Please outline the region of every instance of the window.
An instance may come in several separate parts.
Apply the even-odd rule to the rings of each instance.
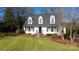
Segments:
[[[34,31],[34,28],[32,27],[29,29],[32,31]]]
[[[38,24],[43,24],[43,17],[41,15],[38,19]]]
[[[28,27],[28,28],[30,32],[30,27]]]
[[[27,30],[26,26],[25,28],[25,32]]]
[[[27,27],[27,31],[34,31],[34,27]]]
[[[48,26],[47,28],[47,33],[48,31]]]
[[[32,18],[30,16],[28,19],[28,24],[32,24]]]
[[[50,24],[55,24],[55,17],[52,15],[50,18]]]
[[[53,27],[47,27],[47,32],[57,32],[57,28],[52,26]]]
[[[51,27],[47,27],[47,32],[51,32]]]
[[[58,29],[57,27],[57,31],[58,33]]]

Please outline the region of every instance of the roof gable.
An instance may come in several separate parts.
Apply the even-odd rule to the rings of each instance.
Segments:
[[[27,16],[26,21],[24,24],[25,27],[33,27],[37,26],[35,27],[42,26],[58,26],[58,22],[56,18],[55,21],[56,19],[56,23],[54,24],[50,24],[50,18],[51,16],[56,17],[52,14],[42,14],[38,15],[31,15]],[[29,25],[31,24],[27,24],[27,19],[28,17],[32,17],[33,21],[33,24]],[[43,17],[43,24],[38,24],[38,19],[39,17]]]

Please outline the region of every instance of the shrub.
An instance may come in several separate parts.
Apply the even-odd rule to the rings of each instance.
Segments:
[[[47,36],[52,36],[52,34],[47,34]]]
[[[4,37],[6,35],[4,33],[0,33],[0,37]]]
[[[27,35],[32,35],[30,33]]]
[[[23,29],[17,29],[16,32],[16,34],[24,34],[25,33]]]

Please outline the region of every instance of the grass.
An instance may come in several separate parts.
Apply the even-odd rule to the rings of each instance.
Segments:
[[[64,51],[75,50],[79,50],[79,47],[75,47],[67,45],[60,44],[47,39],[48,38],[35,38],[31,37],[17,36],[6,36],[1,38],[0,36],[0,51],[59,51],[63,50]]]

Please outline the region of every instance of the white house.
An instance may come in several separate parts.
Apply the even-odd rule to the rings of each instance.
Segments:
[[[59,24],[60,23],[58,19],[57,20],[55,16],[51,14],[52,15],[45,14],[41,14],[43,15],[31,15],[27,17],[26,21],[23,26],[23,28],[26,34],[45,34],[43,35],[51,34],[55,34],[60,35],[61,31],[61,30],[65,31],[63,32],[66,33],[66,29],[67,28],[63,27],[63,30]]]

